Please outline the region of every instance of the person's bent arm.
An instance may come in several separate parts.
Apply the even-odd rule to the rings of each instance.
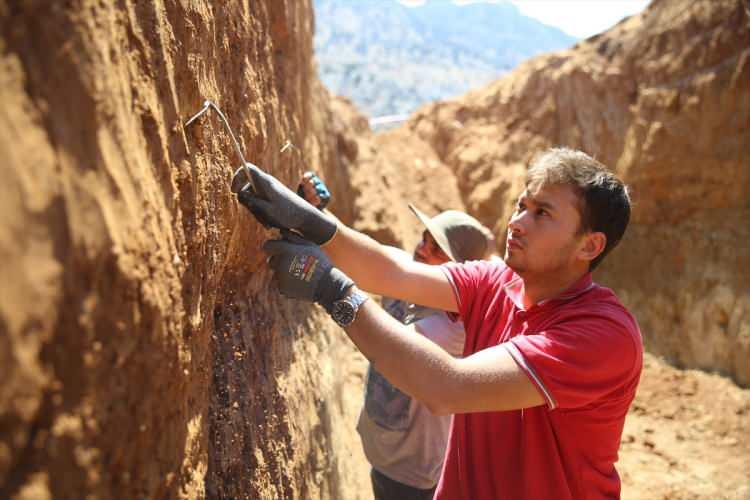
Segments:
[[[329,256],[335,265],[356,282],[362,290],[446,311],[456,312],[458,309],[452,283],[440,267],[420,263],[403,257],[404,253],[394,252],[393,248],[380,244],[371,238],[350,228],[339,222],[337,231],[334,237],[321,248]]]
[[[381,373],[394,385],[424,404],[433,413],[442,415],[446,414],[491,411],[505,411],[542,405],[545,400],[523,370],[517,364],[502,344],[476,353],[465,358],[455,358],[423,336],[414,334],[371,301],[362,304],[355,321],[346,330],[347,334],[374,366]]]
[[[352,279],[332,264],[321,248],[293,234],[288,234],[282,239],[269,241],[264,244],[278,289],[284,295],[291,298],[316,302],[325,308],[338,323],[345,326],[345,331],[361,351],[390,382],[423,403],[434,412],[441,414],[486,411],[499,411],[536,406],[543,403],[540,393],[503,345],[495,346],[462,359],[456,359],[424,336],[415,334],[357,291]],[[424,294],[432,299],[428,303],[439,303],[442,295],[431,290],[447,288],[452,295],[452,285],[438,267],[424,265],[424,269],[437,271],[435,277],[424,277],[406,272],[406,276],[425,287]],[[378,265],[387,267],[388,251],[373,242],[360,249],[355,241],[353,250],[379,261]],[[413,288],[407,288],[407,293],[393,293],[397,297],[415,293]],[[456,299],[451,297],[450,301],[454,307]]]

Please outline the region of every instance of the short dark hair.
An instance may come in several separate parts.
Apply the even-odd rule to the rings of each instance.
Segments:
[[[631,209],[629,192],[627,186],[601,163],[583,152],[566,148],[551,148],[544,153],[533,162],[527,173],[526,188],[531,191],[535,190],[546,184],[562,184],[571,185],[580,197],[581,232],[602,232],[606,237],[606,244],[604,250],[590,262],[590,270],[595,269],[608,253],[620,242],[629,222]]]

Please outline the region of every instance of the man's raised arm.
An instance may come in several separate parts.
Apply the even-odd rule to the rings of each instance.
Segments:
[[[262,171],[254,165],[247,164],[252,176],[250,183],[239,170],[233,181],[233,189],[238,190],[238,198],[264,226],[296,231],[308,240],[322,246],[335,265],[357,282],[362,289],[372,292],[434,308],[450,311],[458,311],[452,284],[440,268],[422,264],[399,257],[389,248],[362,234],[347,227],[341,222],[319,210],[292,191],[274,177]]]
[[[406,253],[379,243],[370,237],[352,229],[339,222],[336,234],[322,249],[332,259],[333,264],[353,279],[361,289],[374,293],[442,310],[454,312],[458,310],[452,283],[440,267],[423,264],[415,261]]]

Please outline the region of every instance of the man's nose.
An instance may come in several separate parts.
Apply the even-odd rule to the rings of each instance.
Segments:
[[[511,233],[518,234],[522,234],[525,232],[524,221],[524,214],[527,212],[523,212],[519,213],[514,213],[510,220],[508,224],[508,228]]]

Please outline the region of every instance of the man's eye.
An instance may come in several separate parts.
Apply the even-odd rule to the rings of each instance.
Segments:
[[[550,214],[544,209],[538,209],[536,213],[537,213],[538,216],[545,216]]]

